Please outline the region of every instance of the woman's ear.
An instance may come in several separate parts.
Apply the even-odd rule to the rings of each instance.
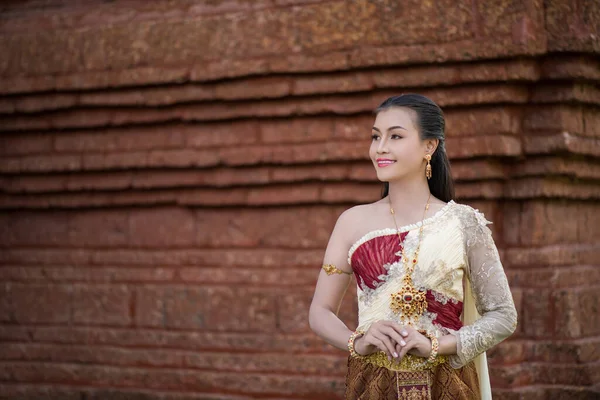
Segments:
[[[427,153],[432,154],[435,152],[439,143],[439,139],[427,139],[426,143],[426,147]]]

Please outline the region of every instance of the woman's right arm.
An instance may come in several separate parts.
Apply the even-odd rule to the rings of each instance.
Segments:
[[[346,350],[348,340],[353,332],[341,321],[337,315],[344,295],[350,283],[353,272],[347,260],[347,253],[352,243],[353,231],[359,220],[355,207],[344,212],[338,219],[330,238],[325,254],[323,264],[327,268],[321,268],[309,313],[309,325],[314,332],[330,344],[339,349]],[[397,345],[402,339],[399,325],[386,321],[378,321],[371,326],[366,334],[355,341],[355,350],[360,354],[366,355],[382,349],[390,359],[398,354],[400,349]]]
[[[316,334],[335,347],[343,350],[347,349],[347,342],[352,332],[337,316],[343,297],[351,281],[353,271],[347,260],[347,252],[351,245],[352,208],[344,212],[338,219],[329,240],[322,264],[330,266],[328,270],[321,268],[312,302],[309,311],[309,326]]]

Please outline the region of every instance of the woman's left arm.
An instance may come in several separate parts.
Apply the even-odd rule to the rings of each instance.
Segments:
[[[487,226],[488,222],[480,211],[475,209],[471,224],[465,228],[466,240],[466,248],[468,259],[468,266],[467,271],[477,310],[481,317],[472,324],[464,326],[455,333],[456,341],[456,354],[450,356],[450,365],[454,368],[460,368],[479,355],[508,337],[515,331],[517,324],[517,314],[512,296],[499,254],[490,230]]]

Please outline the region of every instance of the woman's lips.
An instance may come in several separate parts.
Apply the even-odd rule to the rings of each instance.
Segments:
[[[395,161],[393,160],[377,160],[377,166],[381,168],[386,167],[395,163]]]

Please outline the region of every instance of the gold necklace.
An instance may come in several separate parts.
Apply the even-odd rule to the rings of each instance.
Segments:
[[[414,326],[418,319],[427,309],[426,292],[415,288],[412,279],[412,274],[417,264],[423,233],[425,216],[430,204],[431,193],[430,192],[425,208],[419,231],[419,235],[418,244],[410,264],[406,252],[402,251],[402,262],[404,267],[405,275],[403,279],[403,284],[399,292],[391,294],[391,302],[390,306],[393,312],[399,315],[400,322],[405,325]],[[395,217],[395,213],[390,200],[390,212],[394,221],[399,240],[399,245],[402,246],[402,241]]]

